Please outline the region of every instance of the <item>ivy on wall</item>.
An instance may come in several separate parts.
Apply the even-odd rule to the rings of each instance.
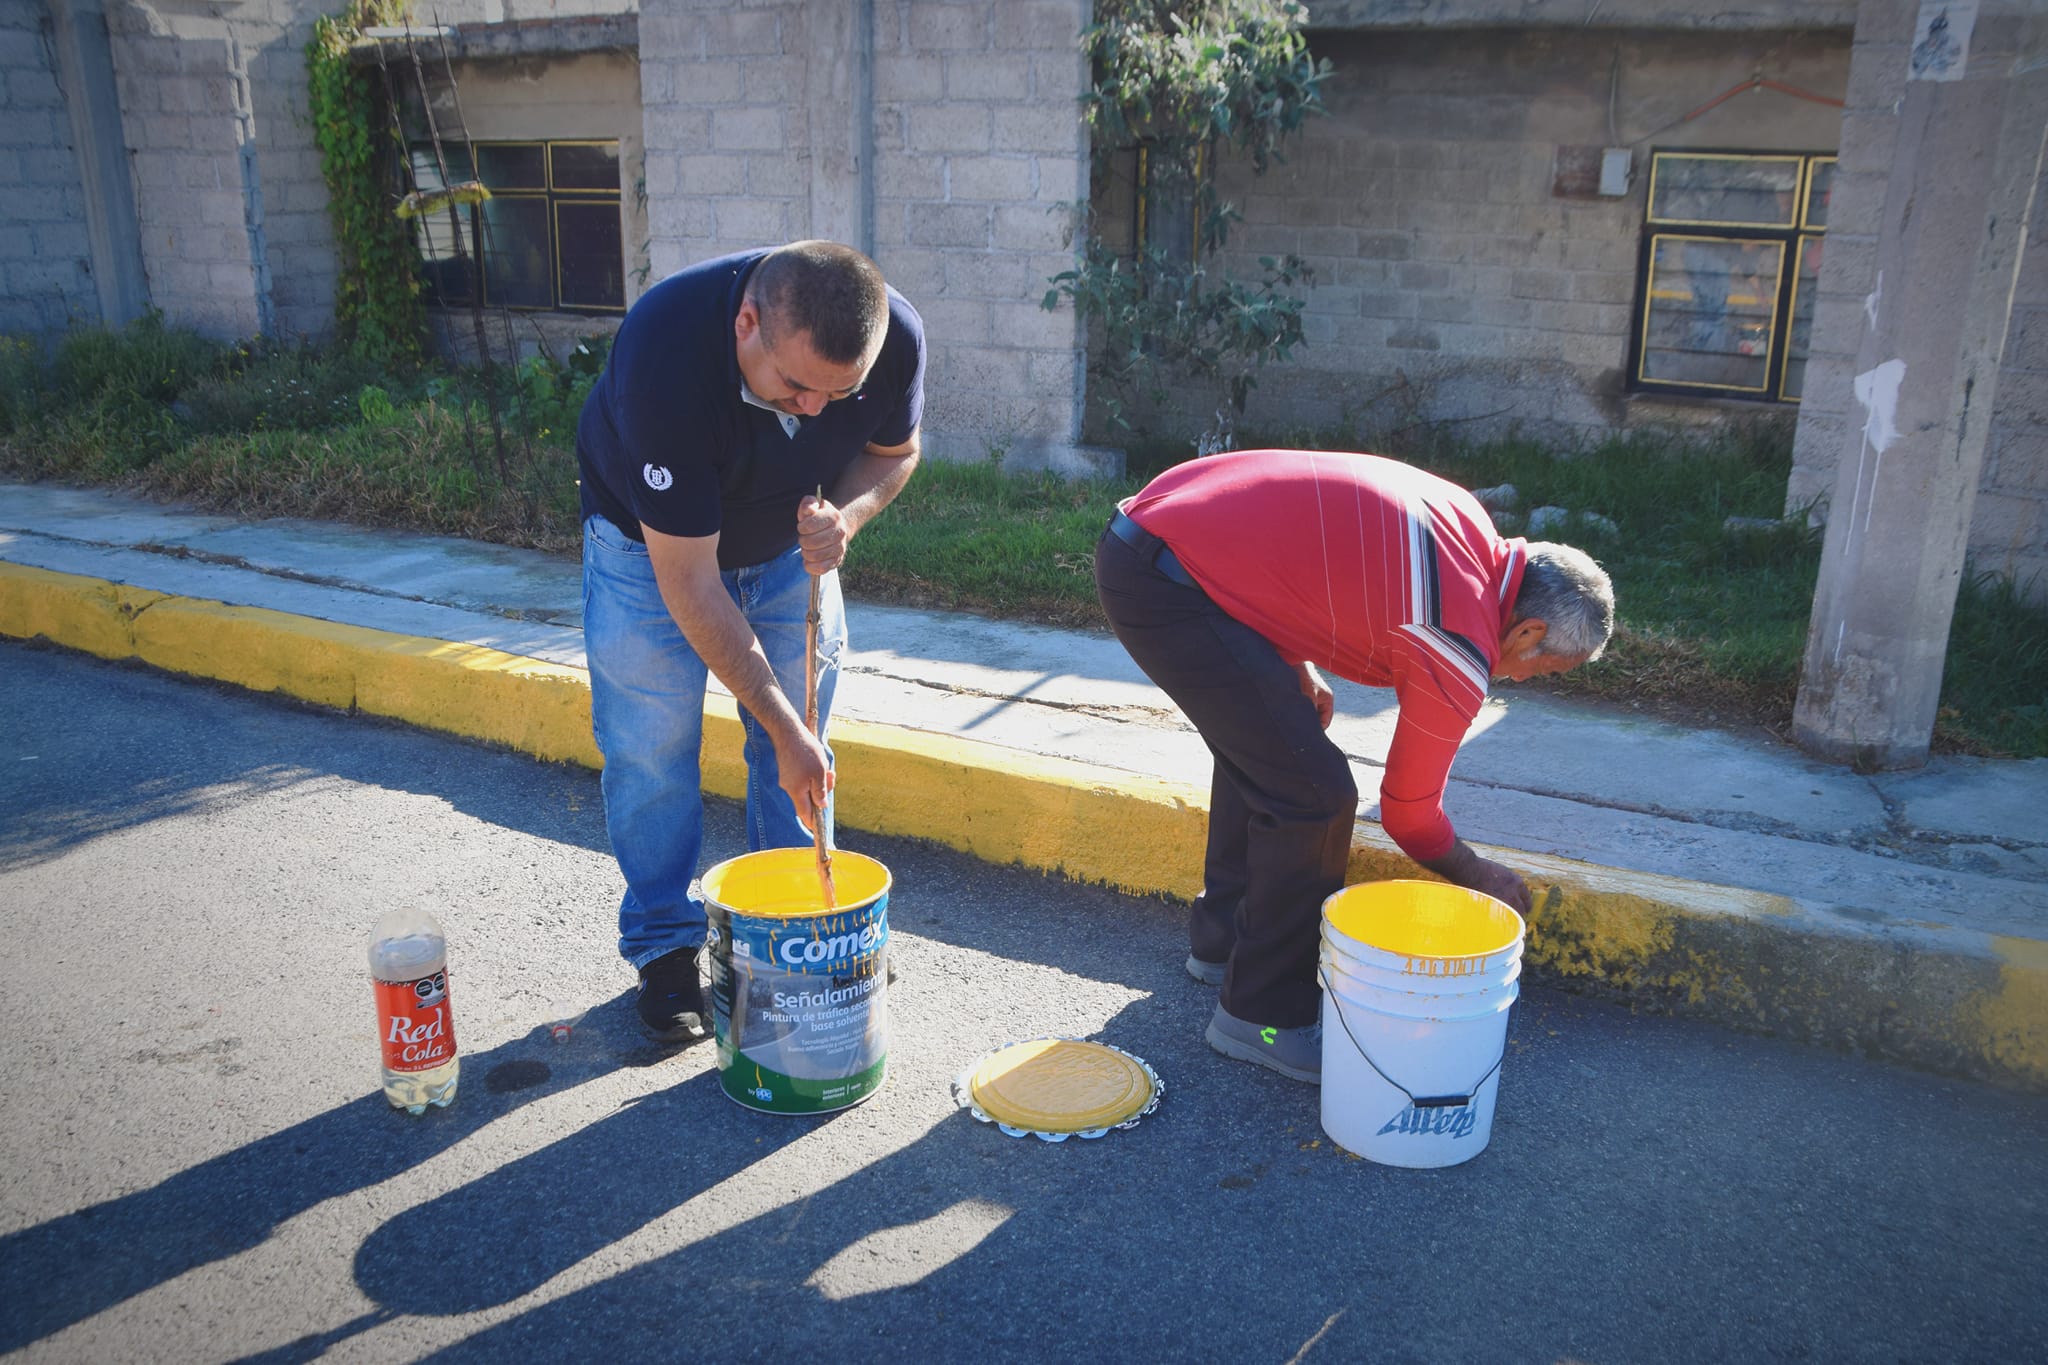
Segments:
[[[310,112],[340,258],[335,300],[337,339],[360,353],[387,362],[415,362],[421,357],[424,322],[417,256],[406,227],[394,213],[395,201],[384,180],[390,124],[382,118],[370,72],[350,60],[350,48],[366,28],[398,24],[404,15],[406,0],[352,0],[342,14],[317,18],[306,52]]]

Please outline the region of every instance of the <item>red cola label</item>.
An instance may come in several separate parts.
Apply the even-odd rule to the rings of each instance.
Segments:
[[[374,981],[383,1064],[388,1071],[403,1073],[427,1071],[451,1061],[457,1053],[448,996],[446,969],[410,981]]]

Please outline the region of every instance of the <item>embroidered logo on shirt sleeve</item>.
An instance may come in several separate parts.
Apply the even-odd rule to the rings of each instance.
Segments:
[[[663,491],[672,486],[673,476],[668,468],[655,466],[650,463],[643,466],[643,478],[647,485],[655,491]]]

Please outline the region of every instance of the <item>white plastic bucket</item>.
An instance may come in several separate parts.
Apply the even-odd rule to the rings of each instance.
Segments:
[[[1319,975],[1324,987],[1321,1116],[1325,1134],[1345,1149],[1382,1164],[1418,1168],[1454,1165],[1478,1155],[1489,1142],[1509,1013],[1518,995],[1523,922],[1511,908],[1489,897],[1432,882],[1382,882],[1347,888],[1325,901]]]
[[[1336,976],[1381,989],[1435,997],[1451,997],[1494,991],[1519,979],[1522,969],[1521,953],[1493,955],[1486,971],[1454,975],[1429,974],[1389,967],[1354,955],[1353,944],[1326,931],[1322,939],[1321,959],[1326,969]],[[1375,954],[1382,962],[1386,955]]]

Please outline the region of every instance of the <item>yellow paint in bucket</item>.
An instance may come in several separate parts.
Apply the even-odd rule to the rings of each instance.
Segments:
[[[1483,894],[1434,882],[1390,881],[1348,887],[1324,901],[1320,978],[1324,987],[1321,1115],[1324,1131],[1344,1149],[1386,1165],[1440,1167],[1472,1159],[1489,1141],[1510,1008],[1518,995],[1524,921],[1511,907]]]
[[[713,1020],[721,1087],[737,1103],[766,1112],[796,1114],[828,1112],[860,1102],[881,1088],[887,1065],[886,961],[890,875],[882,864],[861,854],[834,851],[837,905],[824,905],[814,849],[806,847],[755,852],[720,863],[702,876],[710,932]]]
[[[1353,942],[1401,957],[1458,959],[1491,956],[1520,942],[1524,929],[1523,919],[1510,906],[1482,893],[1436,882],[1395,880],[1348,887],[1325,902],[1325,918],[1331,929]]]

